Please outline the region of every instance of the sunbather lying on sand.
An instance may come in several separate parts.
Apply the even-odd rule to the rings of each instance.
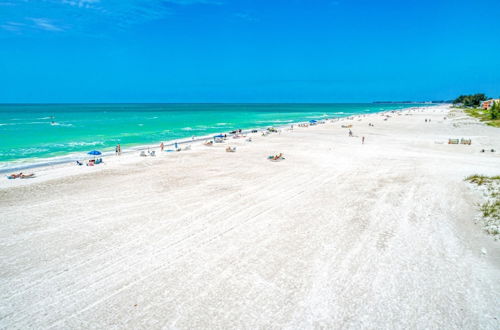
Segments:
[[[226,152],[236,152],[236,147],[232,147],[228,146],[226,149]]]
[[[268,156],[268,159],[272,161],[284,160],[285,158],[283,157],[283,153],[278,153],[280,154],[277,154],[273,156]]]
[[[24,174],[21,172],[17,174],[16,173],[12,174],[7,177],[9,179],[14,179],[19,178]]]
[[[22,179],[31,178],[35,176],[35,174],[33,173],[29,173],[31,174],[28,174],[24,175],[26,174],[21,174],[20,178]]]

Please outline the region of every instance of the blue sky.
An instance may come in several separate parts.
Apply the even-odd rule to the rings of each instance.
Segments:
[[[482,92],[495,97],[500,97],[500,1],[486,0],[468,1],[455,0],[386,1],[366,0],[115,0],[0,0],[0,103],[21,102],[366,102],[377,100],[430,100],[454,98],[457,94]]]

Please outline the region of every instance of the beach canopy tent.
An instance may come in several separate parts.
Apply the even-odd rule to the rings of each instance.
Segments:
[[[219,135],[215,135],[214,138],[214,142],[219,143],[223,143],[224,141],[224,135],[220,134]]]
[[[314,120],[310,120],[309,123],[315,123],[318,121]]]

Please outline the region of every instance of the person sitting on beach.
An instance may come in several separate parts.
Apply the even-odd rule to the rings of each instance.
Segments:
[[[352,137],[353,135],[352,131],[349,129],[349,137]]]
[[[82,166],[83,164],[83,163],[77,160],[77,162],[76,160],[77,165]]]
[[[13,179],[21,177],[23,174],[21,171],[20,173],[16,174],[15,173],[8,176],[9,179]]]
[[[31,174],[28,174],[24,175],[26,174],[21,174],[20,178],[22,179],[34,177],[35,174],[33,173],[29,173]]]

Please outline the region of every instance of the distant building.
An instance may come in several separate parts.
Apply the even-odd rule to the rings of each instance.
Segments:
[[[495,103],[500,103],[500,99],[492,99],[488,100],[481,102],[481,108],[485,110],[487,110],[491,108]]]

